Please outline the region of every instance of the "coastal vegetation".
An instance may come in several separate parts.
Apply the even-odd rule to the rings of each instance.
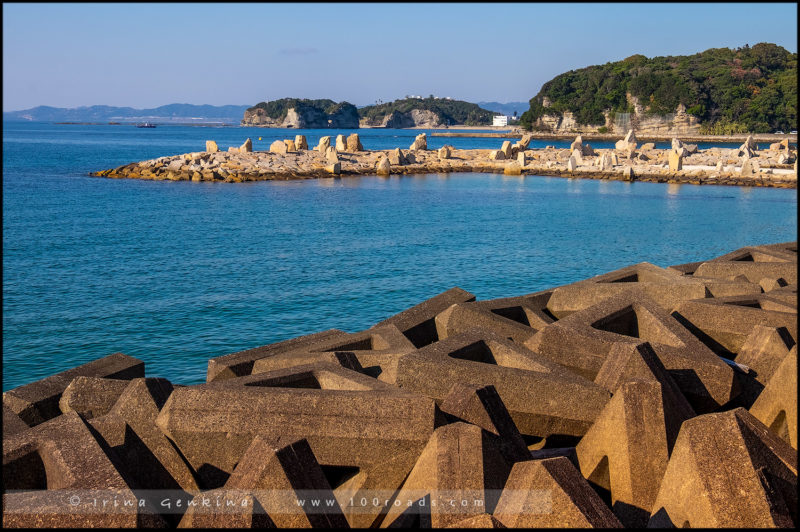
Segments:
[[[315,128],[358,128],[358,112],[355,106],[345,101],[338,103],[328,99],[310,99],[285,98],[277,100],[261,102],[245,111],[242,125],[274,127]]]
[[[606,114],[630,113],[648,116],[673,114],[681,103],[688,114],[699,119],[701,133],[718,134],[732,134],[745,132],[764,133],[779,130],[793,130],[797,128],[797,54],[769,42],[734,49],[716,48],[688,56],[667,56],[650,58],[637,54],[623,60],[566,72],[545,83],[537,95],[530,100],[530,109],[521,115],[520,125],[529,131],[546,116],[562,116],[564,112],[570,112],[579,124],[606,126]]]
[[[484,109],[473,103],[445,98],[436,98],[431,95],[427,98],[419,98],[409,97],[391,102],[364,107],[358,110],[360,121],[376,125],[383,122],[394,113],[408,114],[414,111],[426,111],[435,115],[441,125],[456,125],[479,126],[491,125],[493,116],[497,113]]]
[[[346,102],[342,102],[338,103],[328,99],[313,99],[283,98],[278,100],[261,102],[250,108],[246,111],[251,112],[257,109],[262,109],[267,118],[279,121],[283,121],[286,117],[289,109],[295,109],[299,114],[311,110],[319,111],[325,114],[333,114],[340,113],[344,110],[351,108],[357,112],[355,106]]]

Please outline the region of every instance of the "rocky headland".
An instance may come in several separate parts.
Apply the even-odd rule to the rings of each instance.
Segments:
[[[644,262],[540,292],[483,301],[457,286],[356,333],[333,329],[210,359],[203,384],[183,385],[161,377],[145,377],[145,362],[119,352],[3,393],[3,527],[285,528],[312,527],[642,528],[647,527],[794,528],[797,524],[797,242],[745,247],[708,260],[663,267]]]
[[[497,113],[481,108],[477,105],[466,101],[435,97],[431,95],[427,98],[417,97],[409,97],[391,102],[376,104],[359,109],[360,127],[411,128],[434,128],[456,126],[469,126],[478,127],[491,125],[493,116]]]
[[[759,43],[734,49],[714,48],[693,55],[648,57],[638,53],[620,61],[591,66],[562,73],[544,84],[520,118],[521,127],[548,132],[609,133],[623,134],[631,128],[641,135],[669,135],[728,134],[747,132],[765,133],[797,130],[797,54],[771,43]]]
[[[579,136],[568,149],[528,149],[533,135],[527,135],[513,143],[509,140],[503,141],[499,149],[456,149],[448,145],[436,150],[428,150],[426,133],[420,134],[408,149],[364,150],[358,134],[339,135],[335,140],[327,136],[320,139],[318,145],[310,150],[305,136],[273,142],[268,151],[253,151],[251,139],[223,153],[212,140],[207,142],[206,150],[127,164],[116,168],[90,173],[97,177],[232,182],[286,179],[320,178],[351,175],[377,175],[464,172],[491,172],[512,175],[536,175],[633,181],[797,188],[797,153],[788,140],[760,146],[750,137],[738,148],[712,148],[701,150],[676,138],[669,149],[655,149],[653,143],[640,143],[631,130],[613,149],[594,149]]]
[[[379,118],[373,119],[366,117],[360,119],[359,123],[359,127],[378,127],[395,129],[412,128],[439,128],[447,125],[446,120],[444,120],[435,112],[428,110],[413,109],[407,112],[397,111],[393,111]]]
[[[247,109],[241,122],[243,126],[307,129],[351,129],[358,128],[359,119],[357,108],[347,102],[338,103],[328,100],[284,99],[270,102],[262,102],[253,107]]]

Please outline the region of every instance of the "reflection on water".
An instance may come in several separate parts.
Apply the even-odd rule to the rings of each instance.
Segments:
[[[586,180],[574,178],[569,177],[566,181],[567,185],[567,192],[574,194],[581,194],[583,184]]]

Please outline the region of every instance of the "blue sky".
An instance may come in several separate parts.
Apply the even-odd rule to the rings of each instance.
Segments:
[[[410,94],[445,96],[470,101],[528,101],[545,82],[564,71],[623,59],[637,53],[652,56],[692,54],[711,48],[773,42],[797,53],[797,7],[796,3],[558,4],[4,4],[3,9],[3,111],[17,110],[43,105],[70,107],[99,104],[142,108],[174,103],[214,104],[250,104],[283,97],[326,98],[362,105],[391,100]]]

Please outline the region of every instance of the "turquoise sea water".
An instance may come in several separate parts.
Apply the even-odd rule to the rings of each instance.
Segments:
[[[564,284],[645,260],[660,266],[707,259],[743,246],[797,240],[797,190],[631,183],[486,174],[463,174],[351,178],[238,184],[117,180],[87,177],[87,172],[154,157],[202,150],[206,139],[215,139],[223,149],[252,137],[255,149],[266,149],[273,140],[305,133],[311,145],[332,130],[276,130],[244,128],[93,126],[3,123],[3,391],[119,350],[146,361],[147,373],[185,385],[204,381],[208,358],[330,328],[357,331],[456,285],[482,299],[520,295]],[[359,130],[365,149],[407,148],[419,130]],[[497,148],[503,139],[430,138],[428,147]],[[569,146],[569,141],[533,143]]]

